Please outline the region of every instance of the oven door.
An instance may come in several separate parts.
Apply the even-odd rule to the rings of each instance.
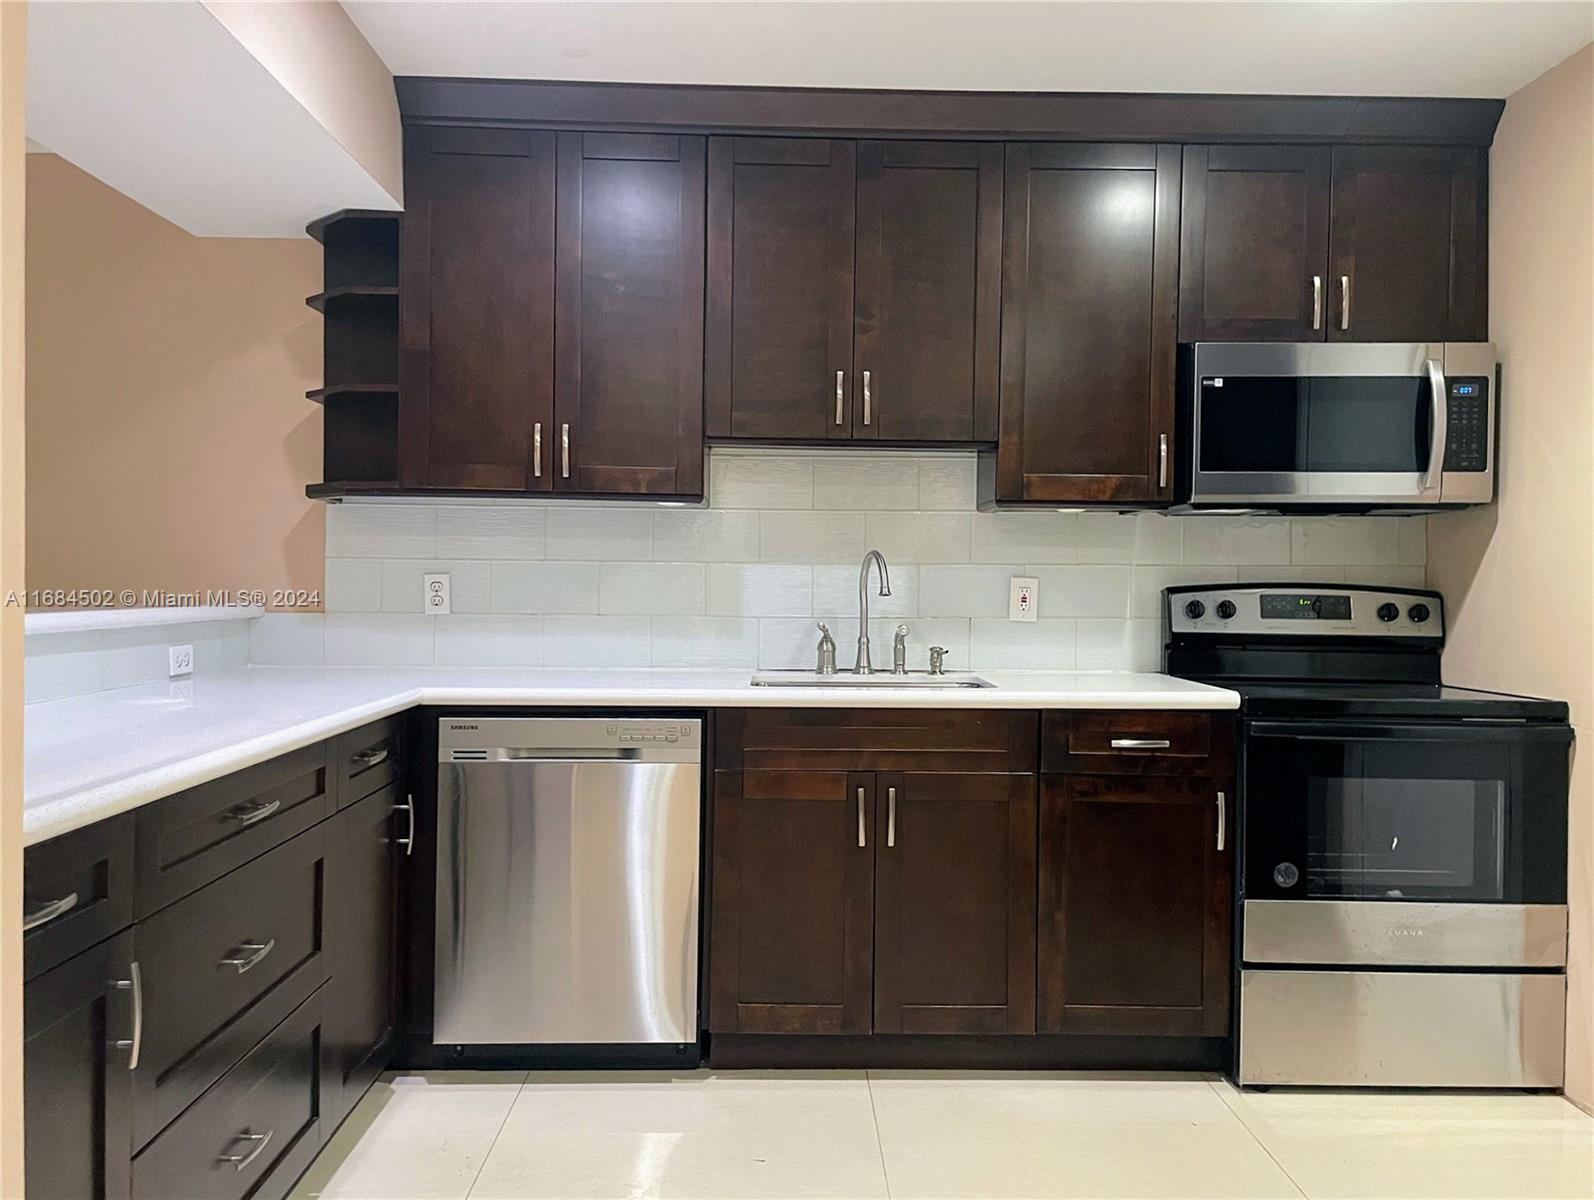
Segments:
[[[1185,452],[1193,456],[1181,481],[1188,480],[1188,503],[1199,506],[1431,506],[1441,502],[1447,418],[1443,344],[1263,343],[1196,343],[1181,383],[1192,412]]]

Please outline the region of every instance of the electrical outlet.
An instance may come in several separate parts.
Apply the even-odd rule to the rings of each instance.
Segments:
[[[445,573],[423,575],[423,612],[430,615],[448,615],[451,611],[451,596],[450,575]]]
[[[169,677],[173,678],[192,674],[193,668],[193,645],[178,645],[168,647],[169,659]]]
[[[1038,597],[1038,580],[1033,577],[1010,577],[1010,588],[1009,620],[1016,622],[1033,622],[1037,621]]]

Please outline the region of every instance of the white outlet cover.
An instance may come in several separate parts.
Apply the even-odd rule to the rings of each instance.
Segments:
[[[450,576],[447,572],[423,575],[423,612],[429,615],[446,615],[451,613],[451,593]]]
[[[1038,579],[1034,577],[1010,577],[1010,588],[1009,620],[1017,622],[1036,622],[1038,615]]]
[[[173,678],[191,675],[193,670],[193,645],[176,645],[168,647],[169,657],[169,677]]]

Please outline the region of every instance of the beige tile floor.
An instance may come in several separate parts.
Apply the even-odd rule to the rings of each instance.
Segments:
[[[292,1194],[292,1200],[421,1200],[694,1197],[734,1200],[810,1197],[861,1198],[1262,1197],[1594,1198],[1594,1120],[1558,1097],[1516,1094],[1241,1093],[1217,1078],[1194,1075],[924,1072],[699,1072],[689,1073],[434,1072],[383,1077],[357,1108]]]

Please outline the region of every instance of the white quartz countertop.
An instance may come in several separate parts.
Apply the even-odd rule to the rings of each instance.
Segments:
[[[722,707],[843,707],[1236,709],[1240,696],[1230,691],[1152,673],[1034,672],[979,672],[994,688],[902,689],[750,686],[751,671],[744,670],[406,670],[255,668],[230,674],[130,687],[27,705],[25,717],[24,843],[40,842],[418,704],[707,708]]]

